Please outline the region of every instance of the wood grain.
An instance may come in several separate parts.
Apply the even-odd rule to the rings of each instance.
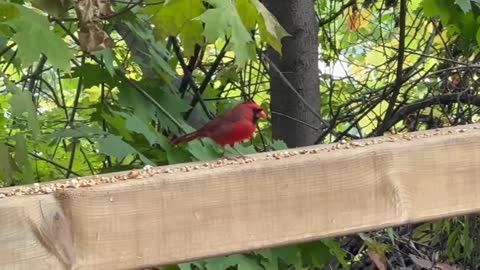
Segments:
[[[255,249],[282,245],[376,229],[402,224],[476,212],[480,211],[480,130],[478,125],[457,127],[451,134],[376,144],[363,147],[300,155],[278,159],[267,159],[265,154],[256,155],[257,161],[250,164],[174,173],[164,173],[148,178],[101,185],[88,188],[67,189],[55,194],[0,198],[0,269],[132,269],[179,262]],[[436,133],[447,133],[446,128]]]

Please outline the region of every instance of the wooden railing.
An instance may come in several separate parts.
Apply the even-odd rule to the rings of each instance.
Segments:
[[[0,189],[0,218],[0,269],[129,269],[187,261],[208,257],[294,243],[446,217],[480,211],[480,125],[470,125],[459,127],[310,147],[253,155],[254,159],[239,161],[213,161],[154,168],[86,178],[56,181],[28,187]]]

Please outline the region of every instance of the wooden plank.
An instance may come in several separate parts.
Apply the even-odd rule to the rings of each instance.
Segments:
[[[417,133],[410,134],[414,139],[375,138],[376,142],[364,147],[356,146],[372,140],[364,140],[351,144],[327,145],[322,148],[339,150],[315,150],[320,146],[295,149],[315,152],[276,159],[269,154],[257,154],[255,162],[209,169],[203,168],[186,172],[160,173],[150,177],[82,188],[62,190],[50,195],[33,195],[9,197],[0,200],[0,269],[52,268],[57,269],[128,269],[173,263],[261,248],[276,246],[433,219],[476,212],[480,209],[480,125],[473,125],[450,129]]]

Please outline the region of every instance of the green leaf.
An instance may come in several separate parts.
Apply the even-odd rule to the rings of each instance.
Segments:
[[[202,25],[199,21],[191,21],[193,22],[186,23],[182,29],[180,33],[180,38],[183,44],[184,54],[185,57],[189,57],[193,56],[194,52],[195,45],[197,44],[200,46],[204,45],[204,40],[201,34],[203,30]]]
[[[99,146],[99,152],[109,156],[113,156],[120,160],[124,159],[129,155],[137,155],[146,165],[150,165],[154,166],[155,164],[150,160],[130,145],[122,140],[121,137],[113,135],[109,135],[104,138],[97,139]]]
[[[15,7],[17,6],[11,3],[0,3],[0,23],[10,20],[11,20],[19,16],[20,14],[19,10]]]
[[[68,128],[56,131],[45,137],[48,138],[86,138],[94,136],[102,136],[107,134],[107,133],[99,128],[95,127],[83,126],[78,126],[80,127],[72,128]]]
[[[124,139],[129,141],[133,141],[133,139],[131,135],[125,128],[126,123],[125,125],[126,120],[123,118],[117,115],[113,115],[109,112],[101,112],[101,116],[110,126],[115,132],[113,133],[117,133],[121,135]]]
[[[258,16],[258,12],[256,8],[252,3],[252,1],[248,0],[237,0],[236,3],[236,8],[241,19],[243,23],[248,30],[254,30],[256,25]]]
[[[191,270],[191,264],[189,263],[180,263],[182,264],[178,264],[179,269],[182,270]]]
[[[159,34],[163,37],[171,36],[175,36],[179,34],[185,26],[193,22],[192,19],[202,14],[206,10],[201,0],[172,0],[156,9],[157,11],[154,16],[153,20],[155,27]]]
[[[170,66],[167,59],[171,57],[160,50],[158,49],[162,47],[165,45],[158,42],[154,42],[158,44],[153,46],[148,47],[149,56],[151,57],[152,61],[152,65],[154,69],[156,68],[161,71],[159,75],[162,75],[161,72],[165,72],[167,76],[160,76],[164,79],[168,78],[168,76],[174,76],[175,74],[173,70]]]
[[[263,270],[263,268],[254,260],[247,257],[243,255],[232,255],[224,257],[219,257],[206,260],[206,270],[224,270],[236,265],[238,270]]]
[[[302,259],[304,264],[309,264],[319,268],[323,268],[327,264],[329,260],[332,256],[328,247],[321,241],[312,242],[306,243],[299,245],[300,251],[301,249]]]
[[[423,3],[423,10],[425,15],[429,17],[440,16],[441,21],[445,24],[448,24],[451,18],[453,13],[455,13],[455,6],[452,2],[448,1],[440,0],[424,0]]]
[[[277,270],[279,269],[278,262],[278,257],[273,253],[271,249],[267,249],[263,250],[260,250],[254,253],[261,255],[264,259],[265,260],[261,260],[261,263],[265,269],[266,270]]]
[[[214,6],[214,8],[209,9],[195,19],[204,22],[205,26],[203,34],[206,38],[207,42],[213,42],[220,38],[225,38],[225,36],[230,36],[233,49],[235,53],[235,61],[238,66],[243,67],[249,59],[253,59],[255,56],[255,49],[253,40],[243,23],[232,0],[209,0],[208,2]]]
[[[393,229],[394,228],[387,228],[386,231],[388,235],[390,240],[392,243],[392,245],[395,245],[395,233]]]
[[[216,145],[214,145],[214,142],[209,139],[204,139],[201,141],[197,141],[199,140],[193,141],[188,143],[188,150],[197,160],[202,161],[216,159],[222,156],[223,154],[222,152],[221,154],[216,151]]]
[[[149,55],[147,56],[151,58],[151,64],[154,68],[158,68],[167,74],[166,78],[175,76],[175,72],[169,64],[167,60],[171,58],[171,54],[169,50],[167,50],[166,45],[162,40],[155,37],[153,30],[146,26],[147,22],[143,21],[136,17],[135,16],[135,20],[127,21],[123,22],[129,27],[129,29],[139,37],[147,42],[149,45],[147,49],[144,53]],[[140,59],[141,63],[144,59]]]
[[[464,13],[468,13],[469,12],[472,10],[471,1],[472,0],[455,0],[455,4],[456,4],[461,8]]]
[[[11,161],[11,157],[9,153],[8,148],[5,144],[0,142],[0,160],[3,162],[0,162],[0,182],[2,182],[8,185],[8,184],[12,183],[12,173],[13,173],[10,161]]]
[[[186,125],[183,120],[183,116],[182,114],[190,109],[190,105],[184,100],[177,96],[166,91],[157,91],[154,97],[161,107],[162,106],[171,116],[171,117],[181,124]],[[163,128],[167,128],[177,133],[179,128],[172,120],[172,119],[161,112],[157,112],[157,117],[161,124]],[[186,127],[183,128],[186,129]]]
[[[105,48],[105,49],[95,52],[94,55],[99,56],[100,56],[103,58],[103,62],[108,73],[113,77],[115,74],[115,72],[113,64],[115,57],[111,48]]]
[[[237,269],[240,270],[264,270],[262,266],[254,260],[244,255],[234,255],[230,257],[236,257],[231,259],[233,259],[237,261]]]
[[[223,38],[227,33],[228,29],[230,25],[230,18],[232,15],[232,11],[228,12],[228,7],[222,6],[223,7],[209,9],[205,11],[202,15],[198,16],[196,19],[200,20],[205,23],[205,27],[203,33],[205,37],[207,42],[211,43],[215,42],[219,37]],[[225,2],[230,2],[230,0],[226,0]]]
[[[279,23],[275,17],[270,13],[260,1],[256,0],[251,0],[252,2],[258,10],[261,15],[259,19],[259,29],[261,38],[269,44],[280,54],[282,53],[282,47],[281,40],[285,37],[290,35]]]
[[[208,259],[206,261],[206,265],[205,265],[207,270],[224,270],[230,267],[235,266],[238,264],[238,263],[229,256],[225,256],[227,257],[219,257]]]
[[[180,163],[191,162],[191,156],[189,152],[183,148],[177,147],[167,147],[166,151],[167,153],[167,157],[169,164],[175,164]]]
[[[7,89],[12,95],[8,102],[11,106],[11,112],[13,117],[19,118],[23,118],[25,113],[27,118],[28,127],[31,131],[34,138],[38,138],[40,132],[40,128],[37,115],[36,109],[32,99],[32,94],[28,91],[19,89],[19,88],[8,80],[4,78],[4,83]]]
[[[28,152],[24,135],[19,133],[12,138],[16,141],[15,148],[15,162],[17,163],[18,167],[22,173],[21,179],[18,183],[25,184],[34,183],[35,181],[32,168],[28,156]]]
[[[130,114],[125,112],[122,112],[112,111],[113,113],[122,117],[126,120],[125,124],[127,129],[133,132],[141,134],[146,138],[150,145],[156,144],[158,141],[158,135],[153,129],[153,127],[149,126],[143,121],[135,115]]]
[[[65,71],[70,70],[70,59],[72,58],[72,54],[63,40],[49,29],[49,24],[47,18],[37,13],[31,9],[19,5],[15,5],[18,11],[20,11],[21,15],[7,21],[0,22],[8,25],[14,29],[16,33],[13,35],[12,40],[18,45],[18,56],[22,61],[25,66],[27,66],[38,60],[38,59],[42,53],[46,55],[49,61],[53,66]]]
[[[71,6],[72,5],[71,1],[59,0],[31,0],[33,6],[46,12],[56,18],[62,18]]]
[[[479,47],[480,45],[480,28],[479,28],[476,33],[476,40]]]
[[[89,88],[100,85],[103,83],[111,87],[119,86],[120,84],[117,77],[112,77],[107,69],[103,68],[99,65],[88,63],[81,65],[72,69],[73,72],[65,77],[72,78],[83,77],[82,83],[85,88]],[[115,78],[118,80],[113,79]]]
[[[301,264],[300,255],[300,249],[296,246],[291,245],[293,246],[287,246],[275,248],[272,249],[272,253],[275,257],[279,258],[285,263],[288,265],[297,265]]]
[[[322,243],[329,248],[331,254],[333,254],[337,259],[340,263],[344,269],[350,269],[349,264],[346,259],[347,258],[347,254],[346,252],[340,245],[337,241],[330,239],[326,239],[322,240]]]
[[[254,146],[250,144],[246,146],[243,144],[239,144],[241,143],[237,144],[236,143],[235,147],[240,153],[244,154],[244,155],[257,153]],[[238,156],[238,152],[228,146],[227,147],[226,145],[225,150],[230,156]]]
[[[254,59],[255,55],[255,45],[252,41],[250,34],[242,23],[238,15],[233,19],[232,26],[232,32],[231,41],[233,44],[232,46],[235,53],[235,62],[239,67],[243,67],[249,59]]]
[[[156,109],[153,103],[148,100],[143,96],[133,89],[122,85],[119,89],[120,91],[118,96],[120,105],[133,109],[134,114],[139,118],[145,121],[152,120],[156,118]]]
[[[282,140],[273,140],[273,144],[272,142],[271,147],[275,150],[279,150],[288,149],[288,147],[284,141]]]

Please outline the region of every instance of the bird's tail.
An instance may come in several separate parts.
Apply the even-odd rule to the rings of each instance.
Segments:
[[[180,137],[178,137],[170,141],[171,144],[178,144],[191,141],[196,139],[204,137],[204,135],[197,131],[190,133]]]

